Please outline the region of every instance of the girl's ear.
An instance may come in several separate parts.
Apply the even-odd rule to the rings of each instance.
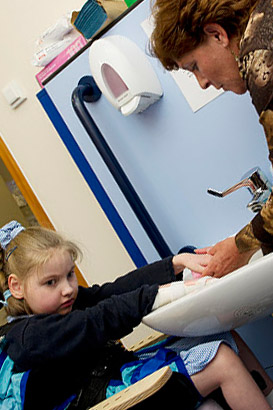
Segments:
[[[23,286],[22,281],[14,274],[10,274],[8,278],[8,283],[11,294],[17,299],[23,299],[24,295]]]
[[[226,47],[229,45],[230,41],[230,40],[226,31],[222,26],[216,23],[209,23],[205,25],[203,29],[204,33],[209,37],[211,37],[215,38],[218,42]]]

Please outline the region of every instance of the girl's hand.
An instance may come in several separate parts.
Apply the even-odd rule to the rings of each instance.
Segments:
[[[158,292],[153,305],[152,310],[154,310],[171,302],[180,298],[181,297],[185,296],[185,284],[181,281],[176,281],[178,282],[173,282],[159,287]]]
[[[182,271],[187,267],[189,269],[193,271],[201,274],[210,261],[212,257],[211,255],[207,254],[198,254],[186,253],[182,253],[174,256],[172,261],[175,275],[179,274]]]
[[[170,303],[183,297],[189,294],[202,290],[206,286],[211,285],[219,280],[218,279],[209,277],[205,277],[195,280],[185,281],[187,282],[181,281],[173,282],[169,284],[160,286],[152,308],[154,310],[160,307]]]

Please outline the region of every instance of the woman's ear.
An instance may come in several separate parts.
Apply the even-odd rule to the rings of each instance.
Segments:
[[[203,29],[203,30],[206,35],[211,38],[211,37],[215,38],[218,42],[226,47],[229,45],[230,41],[230,40],[226,31],[222,26],[216,23],[208,23],[207,25],[206,23]]]
[[[10,291],[13,297],[14,297],[17,299],[23,299],[24,295],[23,286],[22,281],[14,274],[10,274],[8,278],[8,283]]]

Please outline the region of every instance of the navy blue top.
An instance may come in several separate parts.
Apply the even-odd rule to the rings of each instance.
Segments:
[[[18,321],[8,332],[6,336],[8,354],[14,362],[18,371],[31,370],[27,385],[24,409],[52,409],[58,404],[81,388],[91,370],[95,369],[102,355],[104,355],[107,342],[119,339],[131,332],[141,321],[142,317],[150,312],[158,289],[158,285],[170,282],[175,280],[172,264],[172,256],[133,271],[119,278],[111,283],[106,283],[101,286],[95,285],[89,288],[80,287],[72,312],[66,315],[53,314],[49,315],[35,315]]]

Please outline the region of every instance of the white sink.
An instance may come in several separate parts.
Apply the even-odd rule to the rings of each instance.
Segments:
[[[265,317],[273,312],[273,253],[257,259],[258,253],[249,264],[216,281],[211,285],[203,288],[196,293],[192,293],[158,309],[143,318],[143,323],[154,329],[170,335],[183,336],[197,336],[217,333],[230,330],[241,326],[247,323]]]

